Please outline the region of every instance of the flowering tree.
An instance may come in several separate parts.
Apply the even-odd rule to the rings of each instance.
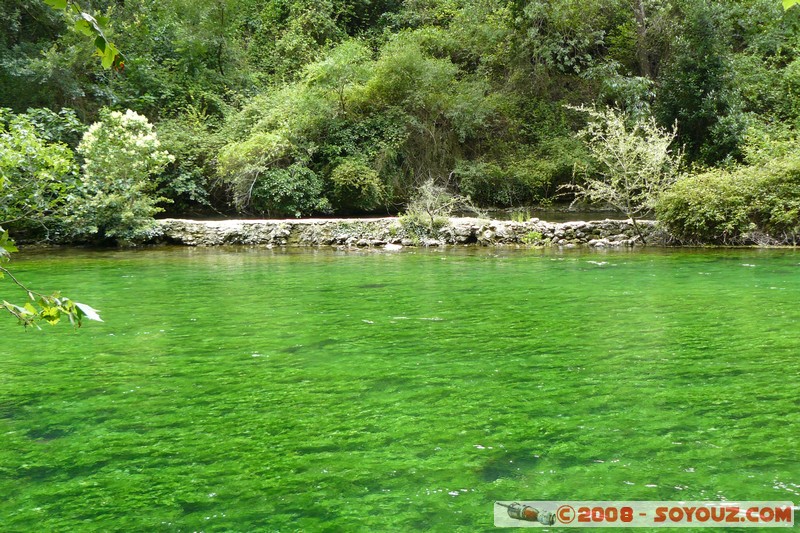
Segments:
[[[636,220],[642,215],[653,211],[658,196],[677,178],[682,156],[681,151],[672,151],[671,146],[677,134],[677,125],[671,130],[662,129],[652,118],[632,119],[621,112],[610,108],[600,109],[581,107],[570,108],[590,115],[587,126],[577,134],[585,143],[593,161],[591,167],[575,170],[575,174],[583,177],[583,182],[567,186],[574,191],[577,199],[585,199],[591,202],[604,202],[625,213],[631,220],[640,238],[645,241]]]
[[[102,239],[112,239],[126,243],[134,243],[148,236],[154,225],[152,216],[161,210],[155,205],[163,199],[152,196],[156,183],[153,177],[163,171],[167,164],[174,161],[174,157],[160,148],[160,143],[152,126],[145,117],[133,111],[120,112],[104,110],[101,114],[101,121],[93,124],[84,135],[77,149],[78,153],[84,157],[81,180],[73,204],[75,208],[70,218],[73,234],[80,237],[96,236]]]

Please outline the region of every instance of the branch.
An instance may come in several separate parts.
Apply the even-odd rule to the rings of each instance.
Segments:
[[[108,22],[108,18],[99,16],[96,18],[82,9],[76,0],[44,0],[47,5],[64,13],[73,24],[73,30],[93,39],[96,50],[95,54],[101,58],[102,66],[106,69],[112,68],[116,71],[123,71],[125,57],[105,35],[104,28]]]

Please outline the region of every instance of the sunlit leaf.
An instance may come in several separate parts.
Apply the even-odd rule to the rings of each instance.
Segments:
[[[75,23],[74,30],[87,36],[91,36],[95,33],[91,25],[88,21],[84,20],[79,20]]]
[[[90,306],[86,304],[78,303],[80,302],[75,302],[75,305],[88,319],[96,321],[103,322],[99,315],[99,312]]]
[[[7,231],[3,231],[0,235],[0,250],[6,254],[17,252],[18,250],[14,244],[13,240],[10,239]]]
[[[67,0],[45,0],[45,4],[46,4],[56,9],[60,9],[62,10],[66,9],[67,5]]]
[[[114,63],[114,60],[116,55],[112,46],[108,43],[102,55],[102,66],[107,69],[111,67]]]

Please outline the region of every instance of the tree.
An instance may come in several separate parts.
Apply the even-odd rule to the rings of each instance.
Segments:
[[[161,199],[153,194],[156,188],[153,176],[162,172],[167,164],[174,161],[174,157],[160,148],[160,143],[154,130],[147,118],[130,110],[124,112],[103,110],[100,121],[93,124],[87,131],[77,149],[84,159],[80,184],[76,193],[71,198],[72,212],[68,220],[73,236],[81,237],[98,236],[101,240],[110,238],[125,243],[135,243],[148,236],[153,224],[153,215],[161,211],[156,205]]]
[[[733,78],[732,59],[735,26],[720,2],[680,0],[675,3],[676,16],[682,19],[674,40],[670,58],[660,72],[655,111],[662,125],[667,125],[677,120],[681,127],[677,140],[684,146],[688,160],[714,165],[730,157],[740,159],[740,146],[746,130],[748,118],[742,109],[740,81]]]
[[[583,183],[569,185],[568,189],[575,191],[576,199],[585,199],[591,202],[604,202],[625,213],[631,220],[640,238],[645,240],[636,221],[642,214],[652,212],[659,194],[670,184],[675,181],[680,166],[682,154],[670,148],[677,135],[677,125],[670,131],[659,127],[653,118],[632,120],[623,113],[611,108],[601,109],[572,106],[574,110],[589,114],[588,125],[577,134],[586,144],[593,162],[589,168],[575,169],[575,175],[583,175]]]
[[[0,146],[3,171],[0,175],[0,191],[6,199],[12,199],[12,203],[4,202],[3,208],[6,216],[10,214],[17,221],[25,219],[36,213],[43,214],[63,201],[63,187],[59,178],[71,171],[71,152],[62,145],[44,143],[33,131],[31,123],[20,116],[12,125],[12,131],[3,133]],[[0,278],[7,277],[27,294],[29,301],[22,305],[14,304],[4,299],[1,306],[24,326],[37,325],[40,320],[55,326],[64,316],[75,326],[80,327],[84,318],[102,321],[97,311],[88,305],[73,301],[57,292],[50,294],[35,292],[23,284],[6,267],[0,267]],[[103,29],[108,20],[103,18],[99,20],[82,10],[75,0],[45,0],[46,4],[63,11],[74,19],[74,30],[94,38],[94,45],[104,68],[124,69],[124,58],[106,36]],[[18,251],[7,231],[0,225],[0,262],[9,261],[11,253]],[[36,168],[30,175],[32,165]]]

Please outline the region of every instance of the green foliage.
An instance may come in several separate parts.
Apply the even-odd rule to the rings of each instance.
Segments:
[[[25,114],[26,117],[34,127],[39,135],[48,143],[58,143],[65,144],[73,149],[77,146],[87,128],[79,119],[75,111],[71,109],[63,108],[57,113],[45,108],[28,108]]]
[[[539,63],[560,72],[579,73],[591,66],[598,50],[603,45],[606,32],[605,27],[609,25],[608,16],[621,9],[620,2],[578,2],[570,0],[547,1],[537,0],[524,3],[520,19],[524,33],[520,34],[521,43],[534,62]]]
[[[543,234],[538,231],[531,231],[522,237],[523,243],[529,245],[537,245],[543,243]]]
[[[318,213],[326,213],[329,209],[329,202],[323,195],[323,182],[314,171],[299,163],[295,163],[283,168],[268,169],[254,183],[251,194],[250,204],[252,210],[272,216],[282,216],[286,215],[297,217]]]
[[[229,123],[242,140],[228,144],[220,154],[220,176],[232,186],[235,205],[241,209],[251,206],[252,193],[269,172],[297,164],[305,166],[316,174],[330,180],[326,187],[333,192],[340,207],[346,209],[373,209],[379,205],[385,190],[387,200],[401,200],[412,193],[416,184],[432,178],[443,182],[452,170],[462,147],[487,124],[492,111],[480,83],[458,79],[458,67],[448,60],[435,58],[424,51],[417,36],[403,33],[383,47],[376,62],[361,42],[345,41],[319,61],[307,66],[301,80],[260,97]],[[363,164],[358,172],[352,162],[357,160]],[[359,185],[354,180],[357,173],[363,176]],[[352,161],[337,171],[343,160]],[[364,171],[368,166],[377,174]],[[351,184],[344,188],[346,178]]]
[[[293,143],[286,132],[275,132],[271,133],[257,132],[250,136],[246,141],[229,145],[222,149],[219,158],[220,174],[232,189],[234,202],[238,209],[275,216],[283,215],[300,216],[328,210],[328,200],[323,197],[323,182],[315,172],[307,166],[309,152]]]
[[[545,179],[537,171],[537,160],[527,158],[520,161],[514,161],[506,167],[502,163],[479,161],[462,161],[457,164],[454,174],[459,180],[461,192],[474,199],[480,204],[502,207],[518,205],[529,205],[535,202],[539,196],[539,192],[546,183]]]
[[[573,138],[555,137],[542,142],[538,148],[520,146],[497,150],[500,154],[489,154],[480,160],[474,161],[459,161],[454,170],[454,175],[459,181],[460,190],[479,204],[500,207],[527,205],[544,201],[552,192],[554,185],[568,181],[575,165],[586,160],[585,148]]]
[[[731,55],[728,49],[731,38],[731,31],[724,8],[720,3],[712,2],[683,0],[676,5],[683,24],[672,57],[660,76],[660,89],[656,103],[657,113],[664,125],[676,122],[680,125],[678,140],[685,148],[689,160],[712,164],[717,163],[729,157],[739,158],[738,149],[747,126],[747,118],[741,108],[740,96],[732,75]]]
[[[68,196],[75,188],[77,167],[71,150],[65,145],[57,143],[49,143],[40,135],[31,119],[25,115],[9,116],[7,127],[0,124],[0,222],[17,230],[25,230],[32,236],[44,233],[58,225],[63,217]]]
[[[80,184],[70,203],[72,211],[68,220],[72,235],[77,238],[89,238],[110,239],[125,243],[134,243],[147,237],[153,225],[153,215],[160,210],[156,205],[161,199],[152,195],[156,185],[153,176],[159,174],[175,158],[167,152],[160,149],[160,143],[152,126],[146,118],[130,110],[124,113],[106,110],[101,113],[101,121],[93,124],[84,135],[77,151],[84,159]]]
[[[363,159],[356,157],[350,157],[340,161],[331,173],[331,179],[334,189],[333,193],[338,207],[359,211],[371,211],[380,205],[384,195],[384,190],[377,171],[366,163]]]
[[[752,242],[769,242],[770,238],[796,243],[800,230],[800,152],[796,135],[791,131],[751,128],[745,147],[747,164],[734,166],[729,169],[709,169],[682,177],[659,201],[657,207],[658,218],[674,236],[687,241],[732,244]],[[759,237],[760,233],[768,237]]]
[[[216,164],[215,157],[224,142],[214,122],[203,109],[191,107],[186,110],[184,114],[159,122],[156,128],[161,147],[174,156],[175,160],[167,166],[160,180],[157,195],[167,198],[170,203],[169,210],[184,213],[210,208],[215,200],[215,194],[223,195],[215,183]]]
[[[515,210],[511,216],[511,220],[515,222],[521,222],[519,223],[525,222],[531,219],[531,215],[530,210],[526,209],[524,210]]]
[[[746,173],[734,176],[728,171],[721,169],[712,169],[684,176],[662,195],[657,205],[657,216],[672,235],[684,240],[702,242],[735,243],[742,234],[755,229],[750,222],[748,214],[748,204],[754,188],[752,176]]]
[[[124,57],[106,35],[105,30],[109,21],[108,17],[100,16],[96,18],[89,13],[84,11],[76,0],[44,0],[45,3],[55,9],[63,11],[73,25],[74,31],[90,38],[96,50],[96,55],[100,58],[103,68],[119,70],[124,69]]]
[[[171,200],[170,215],[236,211],[293,216],[324,212],[333,207],[343,213],[397,208],[415,197],[422,183],[450,186],[483,205],[510,206],[554,201],[558,188],[572,178],[572,167],[591,168],[586,150],[573,136],[584,124],[563,106],[614,106],[629,116],[632,123],[655,116],[663,128],[678,124],[678,141],[690,161],[714,168],[745,159],[745,131],[756,122],[800,124],[800,9],[783,10],[775,0],[713,1],[705,0],[543,0],[488,2],[481,0],[320,0],[161,0],[82,2],[78,0],[0,0],[0,105],[26,115],[46,145],[60,142],[75,148],[83,132],[82,122],[96,121],[101,107],[130,108],[155,123],[165,147],[177,157],[160,173],[162,180],[139,191],[142,217],[127,209],[127,219],[145,218],[161,196]],[[123,73],[104,68],[91,55],[98,51],[105,65],[123,66],[111,39],[128,55]],[[70,234],[85,239],[95,226],[75,219],[78,229]]]

